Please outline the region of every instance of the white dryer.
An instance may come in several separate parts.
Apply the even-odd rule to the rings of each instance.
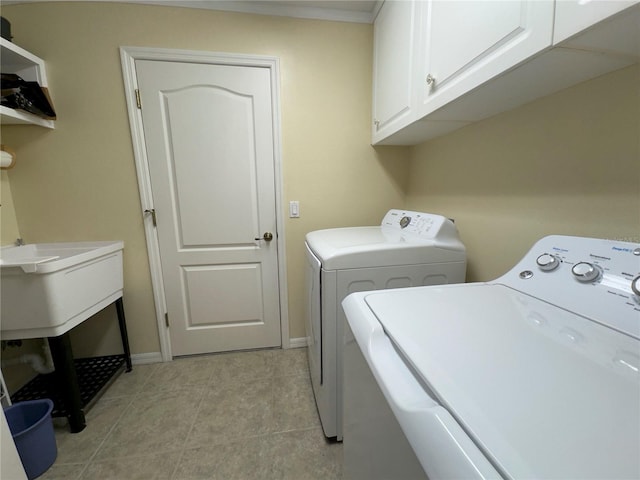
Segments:
[[[311,381],[323,429],[326,436],[342,440],[342,348],[345,317],[341,302],[350,293],[362,291],[464,282],[466,270],[466,252],[453,221],[439,215],[399,210],[389,210],[379,226],[356,227],[321,230],[308,233],[305,241],[307,263],[306,282],[306,330]]]

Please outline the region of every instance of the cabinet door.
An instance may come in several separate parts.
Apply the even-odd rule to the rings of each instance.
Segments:
[[[554,45],[565,40],[575,34],[580,32],[613,15],[634,5],[639,3],[638,0],[624,0],[620,1],[614,0],[565,0],[557,2],[556,9],[554,35],[553,41]]]
[[[413,118],[414,113],[412,109],[414,49],[415,16],[416,2],[412,1],[392,1],[388,0],[382,5],[374,24],[373,92],[373,126],[372,131],[373,143],[383,139],[409,123]]]
[[[504,72],[551,45],[553,21],[553,0],[471,1],[429,0],[424,6],[421,16],[419,61],[422,73],[418,89],[419,115],[423,116],[432,112],[469,91]],[[467,120],[463,118],[442,118],[449,120]]]

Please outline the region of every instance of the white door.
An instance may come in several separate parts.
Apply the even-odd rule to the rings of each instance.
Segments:
[[[281,344],[276,216],[271,78],[269,68],[159,61],[135,60],[142,107],[142,118],[155,213],[171,342],[172,356],[274,346]]]

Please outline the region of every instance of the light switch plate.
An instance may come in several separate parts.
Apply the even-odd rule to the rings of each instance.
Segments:
[[[300,210],[299,201],[290,201],[289,204],[289,217],[292,218],[299,218],[300,216]]]

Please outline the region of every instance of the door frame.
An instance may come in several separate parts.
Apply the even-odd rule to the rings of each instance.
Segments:
[[[277,232],[279,299],[280,309],[281,343],[283,349],[290,348],[287,293],[284,221],[282,212],[283,176],[282,165],[279,66],[278,57],[172,49],[126,46],[120,46],[120,53],[128,114],[141,203],[141,211],[145,232],[162,361],[172,361],[172,355],[169,332],[165,319],[166,305],[157,231],[150,215],[144,215],[145,210],[154,208],[147,154],[142,121],[142,111],[137,107],[136,92],[138,85],[135,60],[149,60],[220,65],[258,67],[269,68],[271,81],[272,114],[276,204],[276,226]]]

